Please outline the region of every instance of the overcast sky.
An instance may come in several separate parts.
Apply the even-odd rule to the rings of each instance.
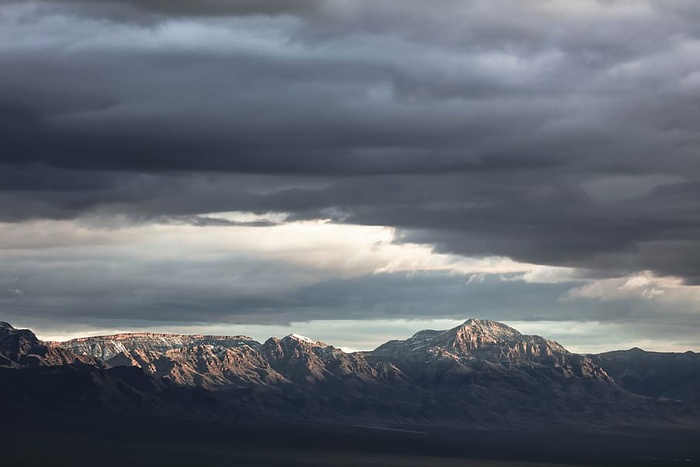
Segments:
[[[700,7],[697,0],[63,0],[0,2],[0,320],[35,329],[42,338],[60,338],[119,330],[248,333],[258,338],[295,331],[351,349],[368,349],[389,338],[406,337],[424,327],[445,328],[473,316],[504,321],[524,331],[556,339],[578,352],[639,346],[653,350],[700,350]]]

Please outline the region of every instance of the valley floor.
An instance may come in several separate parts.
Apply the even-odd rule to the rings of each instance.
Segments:
[[[3,466],[69,466],[92,465],[103,467],[120,466],[134,467],[159,465],[228,467],[239,466],[394,466],[471,467],[650,466],[698,466],[700,431],[694,429],[599,432],[570,432],[558,429],[525,432],[517,431],[442,428],[432,427],[420,432],[414,427],[392,430],[335,425],[267,424],[244,425],[219,422],[124,418],[103,414],[86,415],[67,412],[25,414],[21,416],[5,416],[0,431],[0,450]]]

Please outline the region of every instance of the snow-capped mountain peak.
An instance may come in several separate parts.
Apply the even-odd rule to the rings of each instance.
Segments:
[[[316,344],[319,342],[308,337],[295,333],[290,333],[289,335],[285,336],[285,339],[291,339],[295,340],[312,344]]]
[[[394,340],[381,346],[373,352],[377,355],[401,355],[420,354],[433,355],[437,353],[444,353],[452,355],[456,358],[481,359],[492,361],[531,361],[555,355],[564,357],[570,354],[562,345],[538,336],[524,335],[507,325],[490,320],[468,319],[461,325],[445,331],[421,331],[405,341]]]

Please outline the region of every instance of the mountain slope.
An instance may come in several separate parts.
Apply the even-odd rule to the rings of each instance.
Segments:
[[[491,321],[470,319],[461,325],[446,331],[421,331],[405,341],[390,341],[367,355],[368,360],[373,363],[381,362],[393,365],[417,386],[436,397],[435,410],[449,410],[465,419],[509,423],[514,420],[558,418],[617,421],[633,418],[640,413],[655,409],[648,407],[648,401],[624,391],[614,381],[592,358],[571,353],[559,344],[541,337],[524,335],[504,324]],[[443,400],[452,401],[446,407],[441,404]]]
[[[8,323],[0,321],[0,367],[18,368],[23,367],[55,366],[81,363],[91,365],[98,364],[97,360],[86,354],[72,352],[71,350],[61,347],[52,346],[40,341],[32,331],[25,329],[16,329]]]
[[[218,403],[205,394],[189,388],[174,386],[165,381],[151,377],[138,368],[130,366],[109,367],[102,361],[88,354],[79,354],[55,344],[40,341],[32,331],[25,329],[16,329],[7,323],[0,321],[0,406],[18,415],[23,415],[54,410],[87,413],[94,411],[124,411],[136,413],[191,414],[216,412]]]
[[[632,392],[650,397],[680,400],[691,403],[700,404],[700,354],[694,352],[672,353],[646,352],[638,348],[634,348],[626,351],[616,351],[604,353],[595,356],[600,365],[611,375],[619,385]]]

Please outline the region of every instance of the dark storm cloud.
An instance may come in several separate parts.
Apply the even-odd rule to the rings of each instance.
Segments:
[[[0,219],[69,218],[97,212],[126,214],[137,220],[176,216],[206,225],[206,213],[231,210],[290,213],[290,219],[334,218],[342,222],[398,226],[404,241],[426,242],[443,251],[469,255],[505,255],[526,262],[589,268],[597,275],[612,276],[647,269],[700,282],[699,253],[700,106],[699,9],[694,1],[660,2],[418,1],[211,1],[199,2],[164,1],[1,3],[4,12],[0,37]],[[134,11],[122,16],[112,14],[120,5]],[[614,189],[624,178],[625,190]]]
[[[314,9],[322,4],[324,0],[200,0],[196,1],[184,0],[44,0],[47,5],[57,4],[70,11],[76,11],[92,15],[104,16],[115,19],[137,21],[143,18],[144,14],[152,14],[169,17],[213,16],[264,15],[294,14]],[[1,0],[0,3],[12,4],[13,0]]]
[[[253,15],[258,14],[271,15],[297,12],[311,9],[318,6],[324,0],[267,0],[263,1],[255,0],[201,0],[197,1],[179,0],[103,0],[104,3],[125,4],[137,9],[156,12],[167,15],[187,16],[198,15]],[[84,3],[95,3],[92,1]]]
[[[269,227],[277,225],[277,223],[268,220],[252,221],[236,221],[214,216],[205,216],[189,215],[187,216],[182,216],[164,217],[156,219],[159,223],[182,225],[189,225],[201,227],[212,226],[216,226],[221,227],[225,226],[250,227]]]

